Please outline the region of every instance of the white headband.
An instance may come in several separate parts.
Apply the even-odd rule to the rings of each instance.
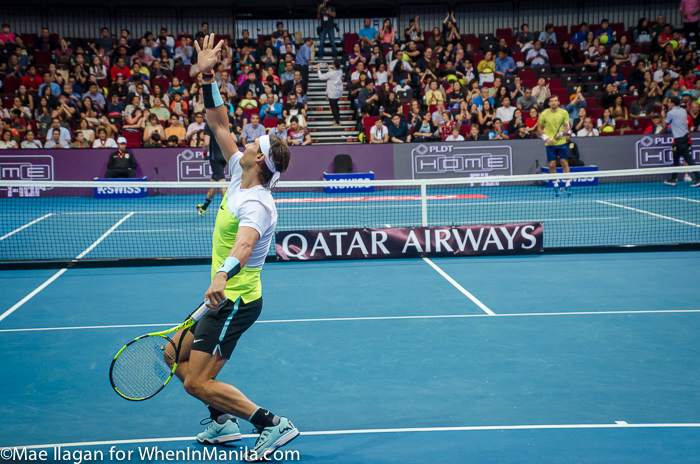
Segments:
[[[278,172],[270,154],[270,147],[271,149],[270,139],[269,135],[259,137],[259,145],[262,152],[265,156],[265,162],[268,168],[273,174],[273,176],[268,185],[268,188],[273,188],[276,183],[279,179],[281,174]]]

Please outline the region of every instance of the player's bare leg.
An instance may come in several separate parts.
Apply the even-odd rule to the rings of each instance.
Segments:
[[[563,173],[570,173],[570,169],[568,161],[568,159],[560,159],[560,162],[562,167]],[[568,195],[572,195],[571,184],[571,179],[570,177],[565,179],[565,190]]]

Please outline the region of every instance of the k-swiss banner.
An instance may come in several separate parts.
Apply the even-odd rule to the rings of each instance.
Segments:
[[[542,251],[543,243],[543,225],[539,223],[521,223],[515,224],[442,227],[417,227],[405,228],[293,231],[277,232],[276,237],[276,253],[279,260],[290,261],[314,260],[431,257],[490,255],[537,253]]]

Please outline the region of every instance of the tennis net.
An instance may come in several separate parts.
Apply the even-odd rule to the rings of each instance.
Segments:
[[[538,222],[543,223],[543,246],[547,249],[700,243],[700,188],[691,188],[692,182],[684,181],[687,172],[692,177],[700,167],[679,167],[638,170],[573,173],[572,194],[556,196],[549,181],[564,178],[563,174],[448,179],[328,182],[280,182],[273,192],[279,215],[277,231],[428,226],[481,225]],[[0,261],[59,260],[109,260],[129,258],[206,258],[211,256],[212,233],[221,196],[218,191],[206,215],[199,215],[196,208],[211,187],[226,184],[123,181],[90,182],[0,181]],[[664,184],[674,171],[680,175],[676,187]],[[275,254],[274,241],[268,253]]]

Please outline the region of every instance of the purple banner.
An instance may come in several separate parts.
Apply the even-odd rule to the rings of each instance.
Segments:
[[[68,181],[89,181],[105,175],[109,155],[114,149],[48,149],[44,150],[0,150],[0,180],[45,180]],[[323,172],[332,173],[334,156],[341,154],[348,154],[352,157],[354,172],[375,172],[375,179],[394,179],[393,148],[389,145],[333,145],[326,146],[292,147],[290,164],[287,172],[282,175],[282,181],[308,181],[323,180]],[[195,148],[172,148],[152,149],[137,148],[126,150],[134,156],[138,164],[136,171],[136,177],[146,177],[150,181],[184,182],[189,181],[208,181],[211,176],[211,168],[208,160],[204,159],[201,149]]]
[[[292,261],[353,259],[400,258],[522,254],[542,252],[543,244],[543,227],[541,223],[520,223],[516,224],[463,226],[447,227],[423,227],[401,228],[324,230],[281,232],[276,233],[276,253],[279,260]]]

